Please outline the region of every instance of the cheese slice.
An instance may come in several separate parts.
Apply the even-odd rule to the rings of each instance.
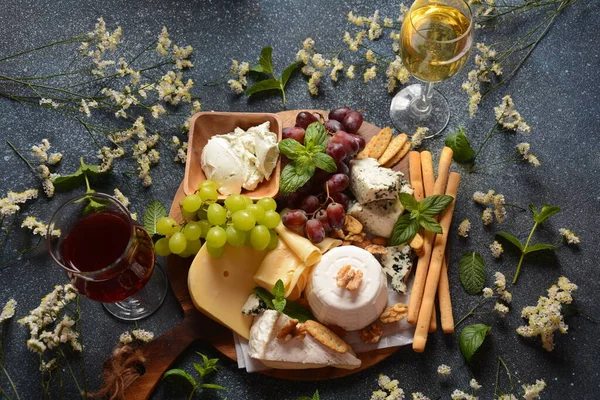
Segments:
[[[251,357],[259,360],[269,367],[281,369],[306,369],[330,366],[347,369],[354,369],[360,367],[362,361],[356,357],[351,350],[342,354],[336,352],[323,345],[307,333],[303,339],[295,338],[287,340],[277,338],[277,334],[291,319],[286,315],[273,310],[268,310],[256,317],[251,329],[248,352]]]
[[[196,308],[213,319],[226,326],[244,338],[248,339],[250,335],[250,328],[252,324],[252,317],[242,314],[242,309],[246,301],[256,285],[253,277],[267,254],[267,251],[259,251],[247,246],[235,247],[226,245],[221,258],[215,259],[207,253],[206,246],[203,246],[194,259],[190,267],[188,275],[188,286],[191,298]]]
[[[316,246],[308,239],[285,227],[281,222],[275,229],[279,237],[280,241],[283,240],[302,262],[309,266],[318,263],[321,259],[321,252],[317,246]]]
[[[325,253],[333,248],[340,246],[342,244],[342,240],[328,237],[325,237],[321,242],[313,244],[320,250],[321,254],[325,254]]]

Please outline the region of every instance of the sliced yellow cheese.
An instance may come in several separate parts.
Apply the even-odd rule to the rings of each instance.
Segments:
[[[321,252],[317,246],[316,246],[308,239],[285,227],[281,222],[275,229],[279,237],[280,241],[284,240],[290,250],[294,252],[303,263],[309,266],[318,263],[321,259]]]
[[[320,250],[321,254],[325,254],[325,253],[333,248],[340,246],[342,244],[342,240],[328,237],[326,237],[320,242],[315,244],[316,247]]]
[[[267,254],[267,251],[259,251],[247,246],[233,247],[226,245],[222,257],[218,259],[211,258],[204,245],[197,254],[190,267],[188,277],[188,286],[191,298],[197,309],[229,328],[248,340],[253,317],[243,315],[241,311],[244,304],[256,285],[253,278]]]

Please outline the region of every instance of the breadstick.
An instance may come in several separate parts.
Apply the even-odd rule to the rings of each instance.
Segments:
[[[416,200],[419,201],[423,200],[424,196],[423,179],[422,180],[421,165],[420,154],[416,151],[409,151],[409,158],[410,184],[414,190],[413,194]]]
[[[442,214],[439,222],[442,228],[443,233],[436,236],[436,238],[428,271],[426,283],[418,318],[413,344],[413,350],[416,352],[423,352],[426,344],[428,331],[439,281],[449,230],[453,214],[455,203],[455,199]],[[456,198],[457,193],[460,180],[460,174],[453,172],[448,179],[448,186],[446,194]]]
[[[428,331],[430,333],[435,332],[437,329],[436,310],[435,305],[434,303],[434,307],[432,311],[431,318]]]
[[[450,167],[452,161],[453,153],[452,149],[448,147],[444,147],[441,153],[438,168],[438,176],[435,182],[433,194],[443,194],[446,189],[448,179],[448,175]]]
[[[454,323],[449,286],[447,260],[445,256],[443,261],[438,287],[438,295],[440,316],[442,327],[442,331],[447,334],[454,332]]]
[[[432,162],[432,157],[430,151],[424,151],[420,153],[421,160],[421,165],[425,197],[432,195],[435,181]]]
[[[418,233],[417,233],[411,241],[410,244],[411,248],[416,252],[417,256],[419,256],[423,255],[423,245],[424,241],[422,235]]]

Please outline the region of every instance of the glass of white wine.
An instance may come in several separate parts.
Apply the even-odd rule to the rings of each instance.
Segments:
[[[469,57],[472,45],[472,14],[467,2],[463,0],[415,0],[404,19],[401,30],[401,49],[403,63],[413,76],[426,84],[414,84],[406,87],[393,98],[390,110],[391,120],[397,129],[408,134],[414,133],[417,127],[427,127],[429,137],[437,135],[446,127],[450,115],[448,103],[444,96],[433,88],[433,84],[452,77],[463,67]]]

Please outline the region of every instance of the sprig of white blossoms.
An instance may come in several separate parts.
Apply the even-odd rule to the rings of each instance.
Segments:
[[[16,300],[10,298],[3,308],[1,313],[0,314],[0,323],[1,323],[10,319],[14,316],[16,309],[17,304]]]
[[[332,60],[326,58],[320,53],[316,52],[314,48],[315,44],[314,40],[311,38],[307,38],[302,42],[303,48],[298,51],[295,59],[303,64],[301,71],[303,74],[309,77],[307,84],[310,95],[317,96],[319,93],[319,86],[326,70],[332,66]],[[337,70],[339,71],[339,59],[338,64]],[[337,72],[334,77],[337,79]]]
[[[504,250],[502,246],[499,242],[495,240],[494,242],[489,245],[490,252],[492,253],[493,257],[498,258],[500,258]]]
[[[470,394],[458,389],[455,389],[451,395],[451,399],[454,400],[478,400],[479,398],[480,397],[473,395],[475,394]],[[482,388],[482,387],[477,381],[475,378],[472,378],[469,383],[470,388],[475,392],[476,391]]]
[[[438,366],[437,371],[438,374],[443,376],[447,376],[451,374],[451,367],[445,364],[442,364]]]
[[[170,46],[172,42],[169,38],[169,34],[166,26],[163,26],[163,27],[157,41],[157,45],[156,49],[157,53],[164,56],[168,55]]]
[[[34,216],[27,216],[23,221],[21,225],[22,228],[27,228],[32,231],[33,235],[38,235],[44,238],[46,238],[48,230],[48,225],[40,221]],[[61,237],[61,229],[53,229],[50,236],[57,237]]]
[[[180,72],[169,71],[160,78],[158,85],[156,89],[160,100],[164,101],[171,104],[176,105],[183,101],[183,102],[192,103],[190,90],[194,87],[194,83],[192,79],[188,79],[184,85],[183,80],[183,74]]]
[[[380,374],[378,378],[378,385],[380,389],[373,392],[370,400],[400,400],[404,399],[404,390],[398,386],[400,382],[396,379],[392,380],[386,375]]]
[[[363,76],[363,80],[366,84],[367,83],[374,79],[376,76],[378,69],[378,67],[376,66],[372,66],[368,68],[367,68],[364,73]]]
[[[60,107],[62,105],[49,98],[41,98],[39,101],[39,105],[43,107],[50,107],[48,108],[56,109]]]
[[[508,304],[510,304],[512,300],[512,294],[506,290],[506,280],[505,275],[499,272],[495,272],[495,276],[494,289],[486,287],[482,291],[484,300],[485,299],[494,297],[494,290],[498,298]],[[497,313],[503,318],[510,310],[508,306],[497,301],[494,306],[493,311]]]
[[[467,237],[471,227],[471,224],[469,220],[468,219],[464,219],[459,225],[457,234],[462,237],[466,238]]]
[[[415,133],[412,135],[411,140],[411,146],[412,148],[416,148],[420,146],[425,138],[427,133],[429,130],[429,128],[423,127],[417,127]]]
[[[525,143],[519,143],[516,147],[518,152],[522,155],[523,159],[535,167],[539,167],[541,164],[536,156],[530,152],[530,147],[532,146],[528,143],[523,142]]]
[[[240,62],[234,59],[231,64],[230,71],[234,78],[235,79],[229,79],[227,82],[231,89],[235,94],[239,95],[244,92],[244,88],[248,85],[247,76],[250,69],[248,62]]]
[[[559,232],[561,234],[568,244],[579,244],[581,241],[579,237],[575,235],[572,231],[566,228],[561,228],[560,227]]]
[[[473,195],[473,200],[482,205],[487,205],[482,214],[482,220],[485,225],[490,225],[494,220],[494,215],[498,223],[501,223],[505,221],[507,212],[506,212],[504,195],[500,194],[496,194],[494,190],[490,190],[486,193],[476,191]],[[489,205],[493,205],[493,209]]]
[[[6,197],[0,199],[0,216],[4,217],[8,216],[13,215],[20,210],[19,204],[22,204],[31,199],[34,199],[38,197],[38,189],[28,189],[24,191],[19,193],[11,191],[8,192]]]
[[[498,106],[494,108],[495,115],[497,123],[507,130],[528,134],[531,132],[531,128],[524,120],[518,111],[515,110],[513,101],[511,95],[505,95],[502,100],[502,103]]]
[[[156,50],[159,55],[165,56],[169,55],[169,48],[172,52],[172,59],[177,69],[181,70],[193,67],[193,63],[188,59],[193,51],[193,47],[189,46],[181,47],[173,43],[169,36],[168,29],[164,25],[158,37],[157,42]],[[172,50],[171,48],[171,44],[173,44]]]
[[[88,40],[82,43],[79,49],[82,54],[86,56],[91,57],[95,67],[92,71],[92,74],[97,76],[104,77],[104,70],[107,66],[116,64],[113,60],[103,60],[104,54],[108,51],[114,52],[121,41],[122,33],[122,29],[119,25],[111,34],[106,28],[105,20],[101,17],[98,19],[94,30],[88,33]],[[89,47],[91,43],[93,47]]]
[[[495,5],[496,7],[495,0],[468,0],[467,2],[471,7],[473,11],[473,16],[476,17],[483,16],[487,16],[491,14],[496,10]],[[481,28],[481,26],[478,27]]]
[[[573,284],[566,277],[560,276],[557,283],[547,290],[548,297],[541,296],[538,301],[536,306],[529,306],[522,309],[521,317],[528,319],[528,325],[521,326],[516,330],[518,334],[524,337],[531,337],[540,336],[543,348],[548,351],[552,351],[555,345],[554,341],[554,337],[556,330],[562,334],[566,334],[569,326],[565,324],[562,313],[562,304],[571,304],[573,300],[572,293],[577,289],[577,285]]]
[[[406,84],[410,77],[410,73],[403,63],[401,58],[397,55],[394,60],[395,61],[390,62],[386,70],[387,82],[387,89],[389,93],[393,93],[395,91],[398,81],[402,84]]]
[[[146,343],[154,339],[154,333],[141,329],[137,328],[131,331],[132,332],[127,331],[121,334],[119,339],[120,343],[125,345],[133,342],[134,340],[138,340],[142,342]]]
[[[49,198],[53,197],[55,189],[53,181],[61,175],[53,173],[52,174],[48,166],[55,165],[61,161],[63,157],[63,154],[58,152],[48,154],[48,152],[51,147],[50,143],[48,139],[42,139],[41,143],[31,147],[31,152],[37,160],[41,163],[38,167],[38,175],[42,180],[42,187],[47,197]]]
[[[123,157],[125,153],[124,149],[121,147],[119,147],[112,149],[104,145],[97,153],[97,157],[102,161],[98,169],[99,172],[105,172],[111,169],[114,159]]]
[[[469,113],[472,118],[478,110],[478,106],[482,98],[480,84],[480,82],[491,82],[490,75],[494,73],[497,77],[502,74],[502,71],[500,63],[496,61],[497,53],[495,50],[482,43],[477,43],[475,47],[480,54],[477,54],[474,59],[475,64],[477,68],[470,71],[467,75],[467,80],[462,84],[462,88],[466,91],[469,96]]]
[[[536,380],[536,383],[532,385],[523,384],[522,387],[524,391],[523,398],[526,400],[540,399],[540,394],[545,388],[547,386],[544,380]]]

